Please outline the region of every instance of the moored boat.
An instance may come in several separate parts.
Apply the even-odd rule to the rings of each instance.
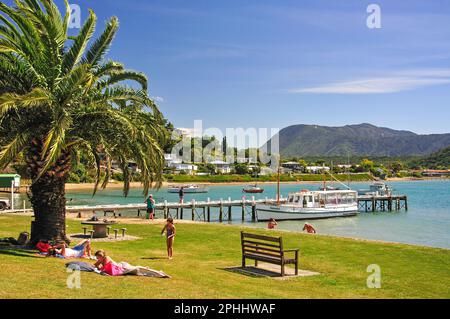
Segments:
[[[181,188],[183,191],[185,193],[206,193],[208,192],[208,188],[206,186],[202,185],[189,184],[187,185],[173,185],[168,187],[168,192],[171,193],[179,193]]]
[[[364,189],[358,190],[358,195],[363,196],[391,196],[392,194],[392,190],[389,186],[382,182],[375,182],[370,185],[369,184],[369,189]]]
[[[243,188],[243,192],[246,193],[263,193],[264,191],[264,189],[260,187],[259,187],[255,184],[253,185],[248,185]]]
[[[337,217],[343,217],[354,216],[358,214],[357,192],[350,190],[310,191],[308,190],[301,190],[300,192],[290,193],[287,201],[276,205],[256,205],[257,221],[266,221],[272,218],[279,220],[295,220],[318,219]]]

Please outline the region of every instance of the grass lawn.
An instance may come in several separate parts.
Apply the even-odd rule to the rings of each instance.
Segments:
[[[68,274],[64,266],[65,260],[54,258],[41,258],[27,252],[7,250],[0,250],[0,298],[450,298],[450,250],[427,248],[414,246],[299,234],[287,232],[270,232],[256,229],[251,231],[283,236],[286,248],[301,248],[300,268],[317,272],[322,275],[310,277],[301,277],[284,279],[253,277],[227,271],[223,268],[240,266],[240,227],[211,224],[184,224],[177,224],[174,259],[169,261],[165,257],[165,239],[159,235],[161,225],[130,224],[125,226],[129,235],[140,236],[141,240],[110,243],[94,243],[94,249],[105,249],[113,259],[164,271],[171,275],[173,279],[163,279],[139,277],[110,277],[89,273],[81,273],[81,289],[68,289],[66,283]],[[17,237],[18,233],[29,229],[31,217],[0,215],[0,237]],[[367,266],[371,264],[377,264],[381,267],[382,289],[370,289],[366,287]],[[81,227],[79,221],[69,220],[68,233],[79,232]]]

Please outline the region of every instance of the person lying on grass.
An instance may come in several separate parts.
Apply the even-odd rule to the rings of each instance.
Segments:
[[[48,249],[47,256],[51,256],[63,258],[91,258],[91,249],[90,240],[84,240],[72,248],[67,247],[65,243],[58,244]]]
[[[166,239],[168,258],[172,260],[173,252],[173,245],[176,232],[175,226],[174,226],[173,222],[173,218],[168,218],[166,224],[162,230],[161,233],[162,236],[166,231]]]
[[[104,250],[98,250],[95,254],[97,261],[94,265],[96,268],[103,272],[107,273],[107,274],[112,276],[117,275],[122,272],[122,271],[116,262],[115,262],[108,256],[106,254]]]
[[[166,278],[170,278],[170,276],[161,271],[154,270],[147,267],[139,266],[133,266],[128,263],[124,262],[117,263],[107,256],[104,250],[98,250],[95,254],[97,261],[94,265],[102,274],[106,274],[110,276],[118,276],[131,275],[151,277]]]

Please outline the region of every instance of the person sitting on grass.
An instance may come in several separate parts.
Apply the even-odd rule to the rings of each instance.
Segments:
[[[91,258],[91,249],[90,240],[84,240],[72,248],[67,247],[65,243],[62,243],[54,246],[49,249],[48,250],[47,256],[53,256],[63,258]]]
[[[176,232],[175,226],[174,226],[173,222],[173,218],[168,218],[166,224],[162,230],[161,233],[162,236],[166,231],[166,239],[168,258],[172,260],[173,252],[173,245]]]
[[[274,228],[278,225],[275,219],[274,218],[270,218],[269,222],[268,223],[268,229],[276,229]]]
[[[308,223],[305,223],[305,224],[302,230],[305,231],[305,229],[307,233],[311,234],[315,234],[317,233],[314,227],[312,227],[314,226]]]

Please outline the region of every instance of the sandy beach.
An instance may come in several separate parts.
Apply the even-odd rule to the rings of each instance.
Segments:
[[[82,190],[90,191],[94,189],[95,183],[66,183],[66,191],[84,191]],[[192,182],[195,184],[211,186],[241,186],[248,185],[250,182],[202,182],[200,183],[196,182]],[[447,180],[450,178],[435,178],[431,177],[419,178],[409,177],[399,178],[390,178],[386,179],[386,182],[416,181],[433,180]],[[284,181],[280,184],[319,184],[324,183],[321,181]],[[121,182],[112,181],[107,185],[106,189],[123,189],[123,183]],[[137,189],[142,188],[142,184],[139,182],[134,182],[130,183],[130,189]],[[188,183],[166,182],[162,182],[161,187],[167,187],[171,185],[180,185]],[[270,181],[268,182],[257,182],[258,184],[265,185],[272,185],[278,183],[275,181]],[[28,185],[24,185],[20,187],[20,192],[26,192]],[[367,181],[368,184],[371,181]]]

